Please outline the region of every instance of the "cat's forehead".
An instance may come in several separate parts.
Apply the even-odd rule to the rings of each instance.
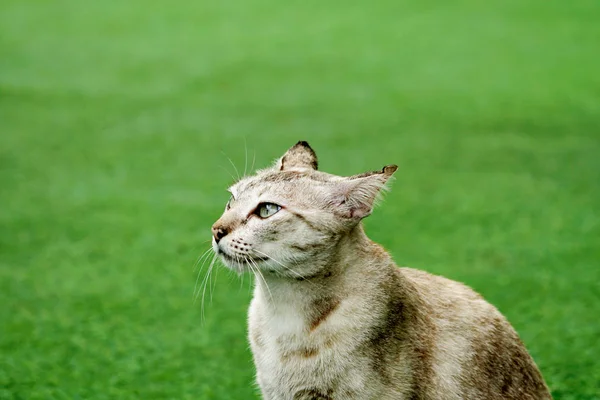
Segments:
[[[271,170],[259,171],[256,175],[244,178],[233,185],[228,189],[236,199],[237,198],[250,192],[270,190],[275,191],[287,191],[293,188],[298,187],[306,189],[312,187],[320,187],[329,182],[333,182],[341,179],[341,177],[323,172],[305,169],[299,169],[297,170],[275,171]]]

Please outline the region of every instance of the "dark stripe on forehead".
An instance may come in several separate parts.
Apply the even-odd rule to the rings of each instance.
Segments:
[[[243,179],[235,183],[230,189],[235,187],[236,194],[240,195],[244,192],[250,190],[263,187],[265,189],[260,193],[263,194],[271,186],[268,184],[278,184],[293,183],[299,180],[309,180],[315,182],[315,184],[320,185],[329,183],[335,176],[330,174],[312,170],[307,170],[305,171],[289,171],[267,172]],[[288,192],[292,187],[287,187]]]
[[[303,178],[310,179],[319,182],[326,182],[331,179],[332,175],[325,173],[312,170],[304,170],[296,171],[292,170],[290,171],[281,171],[268,173],[264,175],[258,177],[258,182],[288,182]]]
[[[238,184],[238,193],[242,193],[249,190],[263,187],[262,194],[271,186],[268,184],[291,182],[303,176],[301,173],[293,171],[288,171],[286,172],[273,173],[265,175],[253,177]]]
[[[273,173],[262,176],[259,178],[259,182],[267,182],[271,183],[291,181],[307,175],[305,173],[297,171],[280,171],[282,172]]]

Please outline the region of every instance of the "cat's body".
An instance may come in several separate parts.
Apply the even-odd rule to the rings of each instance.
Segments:
[[[229,208],[213,228],[215,249],[231,268],[243,270],[246,265],[257,273],[257,282],[249,314],[249,337],[257,371],[257,380],[265,400],[324,400],[503,399],[551,399],[540,373],[511,326],[497,310],[469,288],[459,283],[408,268],[398,268],[384,249],[366,238],[360,220],[370,213],[377,193],[397,168],[392,166],[379,171],[346,178],[316,172],[316,158],[307,143],[301,142],[288,151],[273,170],[259,172],[256,178],[232,186],[238,212],[233,214]]]

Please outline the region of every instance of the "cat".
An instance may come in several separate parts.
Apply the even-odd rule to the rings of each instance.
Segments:
[[[361,220],[370,215],[378,196],[397,169],[395,165],[349,177],[342,177],[318,171],[317,156],[307,142],[302,141],[291,147],[273,166],[242,179],[229,188],[231,197],[223,214],[213,226],[213,249],[227,267],[239,272],[251,270],[257,277],[249,312],[249,339],[257,374],[257,382],[264,400],[372,400],[533,399],[552,399],[549,391],[536,365],[508,321],[478,294],[463,284],[411,268],[398,268],[384,249],[366,237]]]

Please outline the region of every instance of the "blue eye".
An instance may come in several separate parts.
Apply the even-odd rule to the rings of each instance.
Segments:
[[[255,214],[264,219],[269,217],[277,213],[281,208],[282,207],[278,205],[273,203],[262,203],[260,204],[259,204],[255,211]]]

